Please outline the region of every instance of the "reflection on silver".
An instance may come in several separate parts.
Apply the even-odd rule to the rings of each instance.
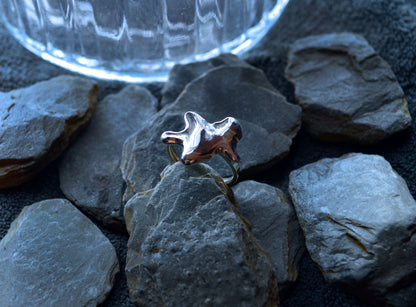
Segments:
[[[232,179],[225,182],[230,185],[237,181],[239,169],[238,163],[240,159],[236,151],[236,146],[242,137],[242,132],[241,127],[237,120],[232,117],[228,117],[218,122],[209,123],[197,113],[189,111],[184,114],[185,125],[185,129],[179,132],[167,131],[162,134],[161,139],[164,143],[169,144],[169,153],[174,162],[181,161],[186,165],[207,160],[216,154],[220,154],[230,166],[233,171],[233,175]],[[180,159],[171,146],[173,144],[178,144],[183,145],[183,151]]]

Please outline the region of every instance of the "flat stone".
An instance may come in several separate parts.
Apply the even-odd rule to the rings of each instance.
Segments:
[[[264,170],[285,157],[289,151],[292,140],[300,127],[301,107],[288,103],[282,95],[271,87],[263,72],[255,68],[238,66],[222,66],[211,70],[187,85],[186,89],[175,102],[166,107],[152,120],[153,125],[148,128],[133,135],[126,141],[123,152],[123,162],[121,167],[124,179],[127,183],[129,196],[153,188],[160,179],[159,175],[166,165],[172,162],[166,150],[166,145],[161,143],[160,136],[165,130],[178,131],[184,129],[185,125],[183,115],[186,111],[195,111],[210,123],[221,120],[228,116],[235,117],[240,123],[242,127],[243,137],[236,148],[241,158],[240,167],[242,176],[249,176]],[[224,177],[230,175],[231,171],[225,163],[219,159],[211,164]]]
[[[411,119],[404,93],[388,63],[382,59],[361,35],[350,33],[338,33],[306,37],[295,42],[289,52],[286,70],[286,77],[294,84],[296,98],[303,110],[303,120],[305,128],[313,135],[323,140],[338,141],[350,141],[368,144],[375,143],[393,134],[410,126]]]
[[[128,138],[125,142],[123,147],[121,168],[122,176],[126,183],[126,189],[123,198],[125,204],[134,194],[147,191],[153,188],[160,180],[160,173],[165,167],[173,162],[169,155],[165,144],[162,143],[160,139],[162,133],[166,130],[179,130],[183,128],[183,114],[179,113],[167,113],[163,116],[159,116],[163,113],[163,109],[158,115],[153,117],[151,126],[147,129],[140,130]],[[172,128],[166,129],[167,126]]]
[[[231,192],[216,172],[204,163],[186,166],[179,162],[164,169],[160,183],[153,189],[132,197],[125,207],[125,216],[127,228],[130,234],[126,265],[126,273],[131,299],[135,304],[143,306],[199,306],[204,305],[227,306],[252,306],[277,305],[278,299],[276,277],[272,264],[265,255],[229,196]]]
[[[121,154],[125,139],[138,130],[150,126],[149,119],[157,110],[157,100],[144,88],[133,84],[124,88],[120,93],[107,96],[103,101],[99,102],[90,123],[83,132],[64,154],[59,166],[60,186],[65,195],[79,207],[103,222],[104,224],[120,226],[124,225],[122,196],[124,192],[124,183],[120,172]]]
[[[269,185],[249,180],[251,181],[244,181],[232,187],[235,198],[240,208],[242,217],[246,218],[251,227],[251,231],[274,265],[278,284],[280,292],[291,286],[296,279],[298,274],[299,265],[305,249],[303,233],[300,227],[294,210],[290,202],[281,190]]]
[[[115,250],[110,242],[93,223],[68,201],[63,199],[53,199],[39,202],[25,208],[11,225],[9,231],[0,243],[0,294],[2,306],[94,306],[103,302],[111,289],[116,275],[120,271]]]
[[[182,65],[178,64],[173,67],[169,74],[169,80],[165,84],[162,90],[162,98],[161,103],[162,107],[174,102],[184,89],[188,83],[214,68],[222,66],[239,66],[252,67],[244,61],[239,59],[236,55],[230,54],[222,54],[218,56],[202,62],[194,62]]]
[[[29,87],[15,90],[6,93],[0,92],[0,188],[16,186],[31,178],[62,153],[74,137],[84,126],[91,117],[96,103],[98,88],[94,81],[71,76],[61,76],[49,80],[37,83]]]
[[[397,174],[383,157],[375,155],[349,154],[335,159],[324,159],[293,171],[290,175],[289,189],[300,223],[305,235],[307,248],[312,258],[319,266],[328,281],[335,283],[374,305],[414,306],[416,289],[416,203],[409,191],[406,182]]]

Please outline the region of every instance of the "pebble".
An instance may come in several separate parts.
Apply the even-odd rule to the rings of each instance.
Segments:
[[[132,303],[143,306],[200,306],[206,304],[220,306],[261,306],[278,304],[278,289],[273,265],[265,255],[229,196],[231,192],[213,169],[204,164],[186,166],[179,162],[164,169],[160,183],[152,190],[133,196],[125,206],[125,216],[127,228],[130,234],[126,266],[126,274]]]
[[[1,306],[95,306],[103,302],[113,286],[116,274],[120,271],[115,248],[96,226],[67,200],[61,199],[52,199],[39,202],[25,208],[11,225],[7,234],[0,242],[0,288]]]
[[[221,120],[229,116],[236,118],[241,124],[243,136],[237,147],[237,151],[241,157],[240,168],[242,176],[248,176],[265,170],[282,159],[288,154],[292,141],[301,125],[301,108],[294,104],[288,103],[284,97],[278,91],[273,89],[262,71],[251,67],[235,66],[221,66],[211,70],[188,84],[185,91],[172,103],[160,111],[150,127],[131,136],[125,143],[123,153],[123,161],[121,166],[123,177],[127,184],[126,200],[134,194],[153,188],[160,181],[160,173],[167,165],[172,163],[166,149],[166,145],[160,142],[160,135],[165,131],[179,131],[185,128],[183,114],[188,111],[195,111],[211,123]],[[209,164],[224,177],[231,175],[231,169],[219,158],[210,160]]]
[[[93,81],[82,78],[64,75],[45,81],[39,82],[29,87],[14,90],[6,93],[0,91],[0,188],[6,188],[16,186],[32,178],[65,150],[69,144],[90,119],[94,110],[97,98],[98,88]]]
[[[416,203],[409,191],[406,182],[394,171],[389,163],[381,156],[352,153],[339,158],[323,159],[294,171],[290,175],[289,189],[300,223],[305,235],[307,248],[313,260],[317,263],[327,280],[358,296],[373,305],[414,306],[416,289],[415,270],[416,272]]]
[[[251,227],[251,231],[261,246],[273,263],[276,271],[277,280],[280,292],[281,292],[293,285],[296,280],[301,259],[304,253],[305,249],[303,233],[299,225],[293,206],[282,191],[270,185],[250,180],[239,183],[232,187],[237,204],[238,203],[242,216],[247,219]]]
[[[205,61],[197,62],[192,62],[184,65],[178,64],[173,67],[169,74],[169,80],[165,84],[162,90],[162,95],[161,106],[163,107],[175,101],[184,89],[187,84],[212,69],[221,66],[244,66],[249,67],[251,66],[244,61],[239,59],[236,55],[230,54],[223,54]]]
[[[352,33],[334,33],[307,37],[296,41],[292,46],[289,52],[286,70],[286,77],[294,84],[296,100],[302,108],[304,127],[313,135],[323,140],[332,141],[346,141],[364,144],[373,144],[394,134],[410,126],[411,120],[405,95],[388,63],[382,59],[362,36]]]
[[[104,100],[98,103],[90,123],[83,132],[64,154],[59,165],[60,186],[65,195],[79,207],[107,225],[112,225],[118,227],[124,227],[122,196],[124,192],[124,182],[120,171],[121,155],[123,144],[126,138],[138,130],[147,128],[151,123],[150,118],[157,112],[157,101],[146,88],[135,85],[129,85],[119,93],[107,96]]]

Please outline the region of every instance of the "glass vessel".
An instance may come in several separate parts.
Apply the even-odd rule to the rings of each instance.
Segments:
[[[0,15],[3,22],[14,37],[27,49],[46,60],[73,71],[98,78],[131,82],[165,81],[172,66],[177,63],[185,63],[207,59],[222,53],[229,52],[240,54],[255,45],[265,34],[278,18],[289,0],[9,0],[0,2]]]

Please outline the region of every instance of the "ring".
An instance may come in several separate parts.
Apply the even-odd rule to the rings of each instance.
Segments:
[[[226,185],[232,185],[237,181],[239,173],[239,164],[240,158],[236,151],[236,146],[242,137],[242,130],[238,121],[232,117],[228,117],[220,121],[212,123],[208,123],[205,119],[195,112],[188,111],[184,115],[185,125],[185,129],[179,132],[169,131],[165,131],[161,136],[161,140],[168,145],[168,152],[174,162],[182,161],[183,164],[188,165],[203,161],[208,160],[216,154],[220,154],[231,168],[234,176],[224,179]],[[181,157],[174,151],[172,144],[178,144],[183,146],[183,151]]]

